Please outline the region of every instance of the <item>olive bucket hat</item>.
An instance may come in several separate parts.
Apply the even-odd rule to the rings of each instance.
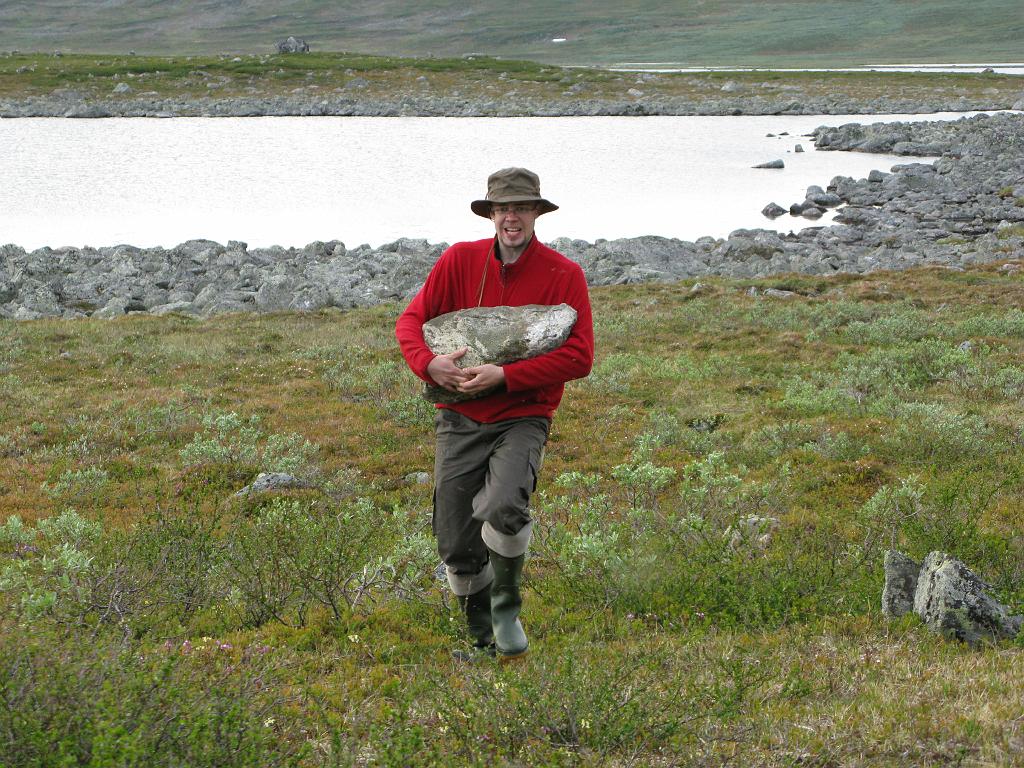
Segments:
[[[558,206],[541,196],[539,186],[539,177],[534,173],[524,168],[511,167],[502,169],[491,174],[488,178],[486,198],[479,200],[474,200],[471,204],[472,211],[481,217],[490,218],[491,205],[497,203],[536,202],[540,205],[538,215],[557,210]]]

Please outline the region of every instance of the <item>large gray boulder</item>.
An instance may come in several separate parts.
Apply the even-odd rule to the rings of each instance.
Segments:
[[[474,308],[443,314],[423,324],[423,332],[426,343],[435,354],[449,354],[465,347],[468,352],[456,362],[462,369],[487,363],[503,365],[519,360],[532,358],[556,349],[565,343],[577,319],[577,312],[566,303],[554,306],[540,305],[485,307]],[[453,393],[435,385],[425,385],[424,397],[431,402],[440,403],[462,402],[472,397],[459,393]]]
[[[0,279],[0,305],[11,301],[18,295],[18,288],[14,283],[6,280]]]
[[[293,36],[289,36],[286,40],[282,41],[277,44],[278,53],[306,53],[310,51],[309,46],[305,40],[297,38]]]
[[[1019,633],[1024,617],[1011,615],[1007,607],[997,602],[985,593],[987,585],[963,563],[948,554],[935,551],[926,557],[920,571],[914,598],[914,610],[932,630],[971,644],[984,640],[1012,639]]]
[[[841,197],[835,193],[822,190],[820,186],[812,185],[807,190],[805,197],[806,201],[823,208],[835,207],[841,205],[843,201]]]
[[[291,275],[278,274],[269,276],[256,292],[255,301],[257,309],[264,312],[285,310],[289,308],[296,294],[297,288],[302,283],[301,279]]]
[[[173,301],[165,304],[155,306],[150,309],[151,314],[157,316],[163,316],[172,313],[191,314],[195,314],[194,307],[190,301]]]
[[[125,315],[128,310],[129,300],[123,297],[114,297],[107,302],[103,307],[93,312],[92,317],[102,319],[111,319]]]
[[[903,553],[893,550],[887,550],[884,557],[884,568],[885,578],[882,596],[882,613],[890,617],[899,617],[914,610],[914,601],[921,565]]]
[[[28,278],[22,282],[17,298],[20,308],[19,319],[36,319],[46,317],[60,317],[64,312],[59,298],[50,286],[34,279]]]

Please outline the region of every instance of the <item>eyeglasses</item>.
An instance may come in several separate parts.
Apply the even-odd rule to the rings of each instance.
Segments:
[[[504,215],[510,213],[514,213],[517,215],[522,215],[534,212],[536,211],[536,204],[531,204],[520,203],[518,204],[495,204],[491,206],[491,214]]]

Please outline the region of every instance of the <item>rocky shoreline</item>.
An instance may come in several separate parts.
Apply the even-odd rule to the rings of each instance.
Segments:
[[[873,171],[866,180],[835,176],[825,187],[810,187],[804,201],[783,201],[792,211],[812,217],[829,207],[841,206],[833,225],[783,235],[769,230],[737,230],[724,240],[707,237],[691,242],[653,236],[606,241],[554,240],[551,245],[582,265],[592,285],[674,281],[705,276],[758,277],[784,273],[824,275],[929,265],[961,268],[973,264],[1024,259],[1024,115],[1003,113],[965,118],[949,123],[924,122],[822,127],[813,134],[818,149],[894,153],[912,160],[887,172]],[[102,248],[43,248],[30,252],[12,244],[0,247],[0,317],[23,320],[51,317],[117,317],[134,312],[206,316],[226,312],[352,308],[405,300],[413,295],[446,244],[404,239],[374,249],[364,245],[351,250],[338,241],[312,243],[302,248],[247,249],[246,243],[193,240],[171,248],[143,249],[125,245]],[[941,156],[931,163],[912,162],[914,156]]]
[[[696,99],[644,93],[638,90],[618,98],[580,98],[569,92],[560,99],[507,95],[490,99],[427,94],[405,94],[389,98],[309,94],[268,97],[163,98],[141,94],[131,97],[94,98],[71,91],[14,99],[0,99],[0,118],[59,117],[77,118],[150,117],[359,116],[535,117],[586,116],[888,114],[984,111],[1009,109],[1024,110],[1024,94],[989,93],[973,97],[936,94],[917,98],[886,97],[858,98],[840,94],[821,95],[787,94],[765,96],[725,95]]]

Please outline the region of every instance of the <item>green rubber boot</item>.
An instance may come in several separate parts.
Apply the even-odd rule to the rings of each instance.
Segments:
[[[492,627],[491,606],[491,584],[471,595],[458,597],[458,603],[467,621],[469,632],[473,640],[473,648],[485,651],[492,648],[494,643],[494,635]]]
[[[491,586],[491,613],[495,643],[499,658],[512,659],[524,655],[528,648],[528,641],[519,618],[522,601],[521,590],[521,576],[526,554],[511,558],[505,557],[491,551],[490,558],[495,578]]]

